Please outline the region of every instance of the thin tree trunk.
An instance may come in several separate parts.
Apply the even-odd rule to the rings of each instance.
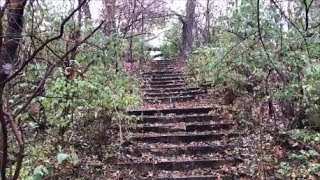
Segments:
[[[181,15],[177,14],[178,17],[180,22],[182,23],[182,32],[181,39],[182,37],[181,42],[181,47],[180,51],[181,55],[185,56],[186,54],[185,55],[186,45],[186,37],[187,39],[186,31],[187,25],[186,27],[186,22]]]
[[[71,48],[66,50],[69,51],[70,49],[74,49],[75,50],[71,51],[69,60],[75,60],[76,58],[77,52],[77,48],[73,48],[76,47],[77,47],[79,43],[81,36],[81,26],[82,14],[80,10],[78,13],[77,22],[75,22],[75,28],[73,32],[72,31],[71,42],[72,42],[70,47],[68,48]],[[78,5],[80,5],[82,1],[83,0],[78,0]],[[70,63],[67,64],[70,66]],[[87,4],[86,2],[85,4]]]
[[[186,55],[185,52],[186,52],[187,40],[187,26],[185,21],[182,21],[182,39],[181,43],[182,41],[181,53],[182,55]]]
[[[133,38],[134,24],[131,26],[131,30],[130,43],[129,51],[130,55],[130,60],[128,61],[132,63],[134,61],[133,58]],[[133,3],[133,13],[132,11],[133,16],[135,15],[136,5],[136,0],[134,0]],[[132,69],[132,64],[131,67]]]
[[[8,150],[8,146],[7,129],[4,115],[3,106],[3,95],[4,85],[1,85],[0,88],[0,96],[1,94],[0,103],[0,108],[1,106],[0,113],[1,131],[1,138],[2,146],[1,144],[2,150],[2,156],[0,166],[1,164],[1,179],[5,180],[6,178],[6,168],[7,164]]]
[[[145,24],[144,19],[144,0],[142,0],[140,4],[141,4],[142,11],[141,16],[141,22],[142,20],[141,25],[141,32],[143,35],[144,31],[144,22]],[[143,70],[142,69],[142,63],[144,60],[144,43],[142,43],[141,47],[142,57],[139,58],[139,71]]]
[[[210,0],[207,0],[206,5],[206,37],[205,41],[206,43],[210,43],[211,41],[210,25]]]
[[[186,24],[185,31],[186,35],[185,40],[185,45],[184,54],[187,56],[191,53],[193,44],[193,31],[195,18],[195,14],[196,0],[187,0],[186,9]]]
[[[19,43],[20,39],[22,38],[21,33],[22,33],[24,8],[27,0],[8,0],[7,13],[7,28],[4,37],[4,41],[1,46],[0,65],[0,82],[4,82],[10,74],[16,61],[16,53]],[[2,135],[3,139],[2,143],[2,149],[1,176],[1,180],[6,180],[7,153],[8,144],[7,143],[7,134],[4,110],[3,103],[3,93],[5,85],[4,83],[0,87],[0,120],[2,128]]]
[[[109,35],[115,32],[115,8],[116,0],[105,0],[104,3],[105,8],[106,12],[105,16],[106,18],[106,24],[104,30],[105,34],[108,35]]]
[[[92,19],[90,9],[89,2],[87,2],[83,5],[83,9],[82,7],[84,14],[86,20],[91,20]]]

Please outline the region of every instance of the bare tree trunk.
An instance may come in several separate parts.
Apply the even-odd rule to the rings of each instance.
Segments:
[[[115,32],[115,8],[116,0],[105,0],[104,3],[105,8],[106,12],[105,16],[106,18],[106,24],[104,30],[105,34],[108,35],[109,35]]]
[[[210,25],[210,0],[207,0],[206,5],[206,37],[205,41],[206,43],[210,43],[211,41]]]
[[[133,59],[133,38],[134,24],[131,26],[131,30],[130,43],[129,51],[130,55],[129,58],[130,56],[129,62],[133,63],[131,62],[135,61]],[[135,14],[136,6],[136,0],[133,0],[133,10],[132,14],[134,15]]]
[[[145,26],[144,22],[145,24],[144,19],[144,0],[142,0],[140,3],[142,11],[141,16],[141,32],[143,35],[144,31],[144,24]],[[144,44],[142,43],[141,47],[142,57],[139,58],[139,71],[143,70],[142,69],[142,63],[144,60]]]
[[[75,23],[75,28],[71,35],[70,39],[71,44],[67,50],[67,52],[71,49],[73,49],[70,54],[70,56],[67,61],[74,60],[76,59],[77,49],[78,48],[73,48],[78,46],[81,36],[81,29],[82,17],[82,13],[80,10],[78,13],[77,21]],[[80,5],[83,0],[78,0],[78,5]],[[86,2],[83,7],[85,7],[86,4],[88,4],[88,2]],[[67,66],[70,66],[70,62],[69,63],[68,61]]]
[[[187,0],[186,9],[186,26],[184,30],[185,30],[185,46],[184,53],[187,57],[191,52],[192,50],[193,40],[193,31],[195,18],[195,14],[196,0]]]
[[[185,21],[181,22],[183,23],[182,30],[182,45],[181,52],[183,55],[187,55],[185,54],[186,48],[186,41],[187,37],[186,30],[187,26]]]
[[[0,121],[2,129],[2,137],[3,137],[1,165],[1,179],[6,180],[7,153],[8,143],[7,145],[7,140],[5,116],[3,104],[3,94],[5,83],[3,83],[10,74],[14,65],[16,61],[16,53],[19,43],[20,39],[22,38],[21,33],[22,33],[24,8],[27,0],[10,0],[5,3],[8,3],[7,10],[7,28],[4,37],[4,41],[1,45],[0,66],[0,83],[1,83],[0,87]]]
[[[200,27],[198,27],[198,23],[196,20],[195,22],[194,28],[195,32],[195,36],[194,41],[196,42],[194,42],[196,47],[199,47],[201,45],[199,37],[199,33]]]
[[[82,7],[84,14],[86,20],[91,20],[92,19],[90,9],[89,2],[87,2],[83,5],[83,9]]]

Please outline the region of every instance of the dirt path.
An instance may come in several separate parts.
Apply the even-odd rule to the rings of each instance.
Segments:
[[[175,69],[175,61],[163,60],[151,61],[151,71],[142,75],[145,82],[142,88],[144,107],[138,110],[131,110],[131,114],[137,116],[137,127],[130,130],[130,141],[123,146],[119,161],[119,179],[233,179],[241,176],[239,165],[243,163],[240,154],[240,150],[241,143],[238,138],[243,133],[236,130],[234,122],[226,119],[217,113],[214,106],[210,104],[206,89],[195,87],[188,87],[184,77],[184,73]]]

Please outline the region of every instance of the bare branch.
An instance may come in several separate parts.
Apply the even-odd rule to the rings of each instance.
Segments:
[[[44,76],[40,82],[37,87],[34,91],[32,95],[30,96],[25,104],[13,115],[14,119],[16,117],[24,111],[35,97],[37,96],[39,92],[43,87],[45,83],[46,80],[53,70],[55,66],[49,66]]]
[[[267,50],[265,43],[264,43],[261,31],[260,18],[260,11],[259,13],[260,7],[260,0],[257,0],[257,15],[258,29],[259,39],[267,56],[267,58],[270,62],[273,67],[279,75],[284,82],[287,82],[288,81],[284,74],[281,72],[279,70],[275,65],[270,56],[270,55]]]
[[[72,17],[77,11],[81,9],[81,8],[87,1],[88,0],[83,0],[78,6],[78,7],[73,10],[62,22],[60,26],[60,30],[59,34],[48,39],[34,51],[30,57],[25,61],[22,64],[14,73],[5,80],[1,82],[0,81],[0,85],[6,84],[9,80],[10,81],[18,75],[25,67],[31,61],[35,58],[38,53],[50,43],[61,38],[62,37],[64,33],[64,29],[65,25]]]
[[[12,180],[17,180],[19,177],[19,173],[22,166],[22,163],[24,155],[24,144],[23,139],[21,133],[20,131],[19,133],[19,129],[12,116],[11,113],[7,112],[4,112],[5,117],[6,116],[11,127],[14,135],[15,136],[19,147],[19,151],[17,159],[17,164],[15,170],[14,176],[13,176]]]
[[[101,28],[105,21],[101,21],[99,25],[89,34],[82,40],[80,41],[76,44],[68,51],[61,57],[61,59],[65,59],[71,52],[75,50],[78,46],[82,44],[86,41]]]

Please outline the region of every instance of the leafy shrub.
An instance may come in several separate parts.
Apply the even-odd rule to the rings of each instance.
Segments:
[[[173,25],[172,29],[171,29],[166,32],[164,41],[160,47],[160,49],[164,57],[164,58],[168,59],[173,58],[179,55],[181,44],[181,39],[180,34],[181,34],[179,26]]]

